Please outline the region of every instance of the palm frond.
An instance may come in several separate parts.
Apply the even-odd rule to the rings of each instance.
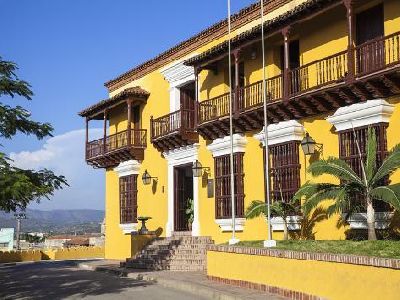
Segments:
[[[345,181],[352,182],[356,183],[360,185],[364,185],[363,181],[352,169],[346,162],[340,159],[334,157],[330,157],[326,160],[321,160],[314,162],[309,166],[308,171],[314,176],[326,175],[330,175],[340,180]]]
[[[376,184],[385,177],[390,175],[398,169],[400,168],[400,144],[398,144],[391,150],[388,156],[383,162],[381,166],[380,166],[371,180],[371,184],[374,185]]]
[[[400,211],[400,184],[393,184],[395,185],[383,186],[377,187],[371,191],[371,196],[375,199],[379,199],[392,205],[396,210]]]
[[[368,129],[368,136],[366,152],[367,153],[365,166],[365,170],[367,181],[370,182],[374,175],[376,167],[376,162],[377,144],[375,131],[370,127]]]
[[[323,202],[327,200],[332,200],[337,201],[344,193],[345,187],[339,185],[329,184],[320,184],[314,184],[313,190],[309,189],[312,193],[306,196],[304,205],[303,206],[303,211],[306,216],[314,209],[318,206]]]
[[[263,201],[257,200],[253,200],[247,208],[245,214],[246,218],[249,219],[253,219],[262,215],[267,216],[267,206],[265,202]]]

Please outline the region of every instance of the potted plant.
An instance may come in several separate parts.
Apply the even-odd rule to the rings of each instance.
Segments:
[[[188,228],[190,232],[192,229],[192,225],[194,218],[194,203],[193,199],[189,198],[188,197],[186,210],[185,212],[187,217],[188,223]]]

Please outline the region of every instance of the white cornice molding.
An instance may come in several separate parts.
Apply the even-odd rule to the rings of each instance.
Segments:
[[[139,174],[139,172],[141,164],[136,160],[128,160],[130,161],[125,161],[120,163],[117,167],[114,168],[114,170],[118,175],[120,177],[132,175],[137,174]]]
[[[274,124],[268,125],[268,143],[270,146],[291,141],[301,141],[304,137],[305,131],[303,126],[298,121],[294,120],[288,120],[290,121],[285,121]],[[264,130],[261,131],[253,136],[253,137],[261,142],[265,147],[265,141]]]
[[[230,154],[231,148],[230,140],[230,136],[224,136],[226,137],[215,139],[209,146],[208,144],[207,149],[211,151],[214,158],[215,157],[221,156],[225,155]],[[246,137],[240,134],[234,134],[233,137],[233,152],[236,153],[241,152],[245,152],[246,144],[247,146],[247,141]]]
[[[389,104],[388,102],[383,99],[377,99],[375,100],[369,100],[365,102],[361,103],[353,104],[349,106],[339,108],[333,115],[327,118],[327,121],[333,125],[338,132],[349,129],[354,128],[380,123],[388,123],[390,118],[393,113],[394,109],[394,105]]]
[[[301,230],[300,229],[301,216],[288,216],[286,219],[288,228],[288,232],[289,231]],[[271,220],[272,231],[283,231],[284,229],[284,225],[283,218],[281,217],[272,217]],[[267,218],[266,221],[267,223]]]
[[[163,155],[166,160],[167,160],[169,165],[177,165],[189,162],[191,162],[195,161],[198,157],[198,150],[200,146],[200,145],[196,143],[196,144],[189,145],[178,148],[164,152]]]
[[[124,224],[119,224],[120,227],[124,234],[131,234],[133,232],[137,232],[138,230],[138,223],[126,223]]]
[[[215,219],[215,221],[219,226],[222,232],[226,232],[233,231],[232,220],[231,218],[227,219]],[[235,218],[235,231],[243,231],[245,222],[247,220],[244,218]]]
[[[365,213],[353,213],[347,221],[352,229],[367,229],[367,214]],[[393,217],[393,213],[391,212],[376,212],[375,215],[375,228],[378,229],[386,229],[389,227],[391,218]],[[344,214],[342,217],[344,218]]]
[[[194,69],[193,67],[184,65],[184,61],[180,61],[161,70],[161,73],[164,77],[170,84],[171,87],[175,87],[180,85],[186,82],[194,80]]]

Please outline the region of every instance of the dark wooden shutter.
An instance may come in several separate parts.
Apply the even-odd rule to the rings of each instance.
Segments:
[[[138,175],[130,175],[128,176],[120,177],[119,181],[120,203],[120,224],[131,223],[137,223],[137,179]]]
[[[356,138],[357,138],[362,158],[365,162],[366,156],[366,150],[368,134],[368,126],[364,126],[353,129],[346,130],[339,133],[339,157],[347,162],[356,173],[357,175],[362,176],[362,172],[358,149],[357,148]],[[387,155],[387,145],[386,130],[389,124],[385,123],[380,123],[371,125],[369,126],[375,131],[377,142],[377,167],[380,166]],[[374,206],[377,211],[388,211],[389,207],[381,201],[374,201]],[[365,207],[365,199],[363,199],[361,195],[356,195],[352,201],[353,204],[357,206]],[[383,184],[388,183],[388,179],[383,179]]]
[[[300,168],[301,168],[299,160],[299,141],[290,141],[290,142],[274,145],[269,147],[270,151],[270,168],[271,190],[272,201],[277,201],[290,202],[300,186]]]
[[[214,158],[215,170],[215,183],[216,181],[215,190],[215,212],[216,218],[229,218],[232,216],[231,203],[230,169],[230,155],[225,155]],[[235,191],[235,215],[238,217],[244,217],[244,184],[243,161],[243,157],[244,153],[234,153],[234,169]]]

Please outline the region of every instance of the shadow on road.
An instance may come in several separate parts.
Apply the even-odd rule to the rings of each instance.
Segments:
[[[82,270],[77,268],[74,262],[44,262],[40,263],[23,264],[14,266],[4,266],[0,267],[0,299],[18,299],[22,298],[35,299],[58,299],[77,296],[79,298],[87,296],[97,296],[105,294],[120,294],[124,289],[139,287],[145,287],[152,284],[148,282],[116,277],[112,275],[96,272]]]

